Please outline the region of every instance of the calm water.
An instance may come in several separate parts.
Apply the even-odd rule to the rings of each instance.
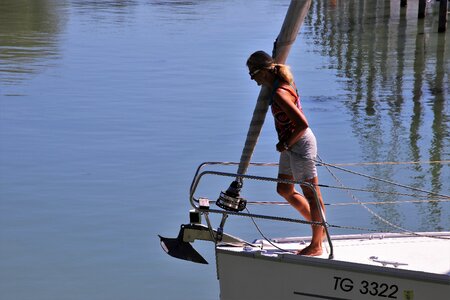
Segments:
[[[212,244],[197,242],[193,245],[211,262],[207,267],[173,259],[162,252],[157,235],[176,236],[180,224],[188,221],[188,189],[195,169],[201,161],[239,161],[259,88],[248,77],[245,62],[250,53],[260,49],[271,51],[273,41],[280,29],[289,1],[261,0],[238,1],[74,0],[0,0],[0,295],[5,300],[35,299],[219,299]],[[288,59],[300,88],[304,109],[319,140],[319,153],[325,161],[336,163],[387,161],[432,161],[450,159],[450,118],[448,107],[450,88],[450,33],[437,34],[437,7],[434,0],[428,5],[426,20],[417,21],[417,1],[410,0],[407,9],[399,10],[399,1],[336,1],[315,1]],[[353,170],[444,194],[450,194],[449,163],[431,164],[348,167]],[[450,230],[450,204],[445,201],[431,204],[406,204],[371,206],[378,214],[409,230]],[[390,229],[363,208],[357,206],[350,208],[328,208],[328,220],[333,224],[359,226],[379,230]],[[253,157],[253,161],[277,161],[273,122],[268,118]],[[339,172],[335,172],[345,185],[391,191],[404,190]],[[269,236],[310,234],[306,226],[261,224],[262,230]],[[248,220],[235,222],[232,217],[224,230],[250,240],[260,237]],[[247,196],[264,200],[278,200],[274,192],[249,186]],[[324,189],[325,203],[352,201],[347,194]],[[403,200],[398,196],[357,194],[361,200]],[[226,181],[205,191],[212,198],[230,184]],[[320,169],[321,183],[337,185],[325,169]],[[291,217],[297,216],[291,208],[282,207],[279,212]],[[336,229],[333,233],[354,232]],[[275,176],[276,169],[265,175]]]

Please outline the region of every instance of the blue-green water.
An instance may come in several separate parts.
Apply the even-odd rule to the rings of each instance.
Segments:
[[[259,88],[249,80],[245,62],[249,54],[260,49],[270,52],[290,1],[260,0],[237,1],[67,0],[1,0],[0,5],[0,297],[6,300],[36,299],[219,299],[212,244],[197,242],[193,245],[211,262],[207,266],[176,260],[162,253],[157,234],[176,237],[180,224],[188,222],[188,190],[196,167],[203,161],[239,161]],[[408,1],[408,8],[400,10],[399,1],[337,1],[315,1],[288,59],[296,77],[306,115],[318,138],[320,156],[326,161],[334,163],[400,161],[441,161],[450,159],[448,98],[450,93],[450,33],[437,34],[437,3],[428,3],[426,20],[417,20],[417,1]],[[356,171],[444,194],[450,194],[450,175],[448,163],[351,167]],[[380,215],[409,230],[450,230],[450,206],[447,202],[372,206]],[[329,223],[383,230],[390,229],[361,207],[328,208]],[[253,156],[254,161],[277,161],[273,124],[269,115]],[[309,235],[308,226],[261,224],[266,236]],[[388,185],[337,172],[344,185],[389,191],[404,191]],[[260,236],[250,222],[230,218],[224,229],[249,240]],[[250,186],[244,192],[250,199],[279,200],[273,191]],[[346,194],[324,189],[325,203],[352,201]],[[400,200],[393,195],[358,195],[362,201]],[[337,185],[324,168],[319,173],[322,184]],[[229,185],[227,178],[223,184],[205,191],[212,198]],[[276,208],[286,216],[297,217],[292,208]],[[276,176],[275,168],[264,175]],[[338,233],[354,231],[334,230]]]

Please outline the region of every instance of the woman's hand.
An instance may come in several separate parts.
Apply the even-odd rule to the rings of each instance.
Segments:
[[[280,142],[276,144],[276,148],[278,152],[282,152],[288,150],[289,148],[287,143],[285,142],[281,142],[280,140]]]

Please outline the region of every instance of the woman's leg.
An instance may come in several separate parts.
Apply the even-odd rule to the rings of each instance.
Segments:
[[[279,195],[286,199],[288,203],[296,209],[307,221],[311,221],[311,215],[310,206],[307,199],[302,195],[295,190],[294,184],[280,183],[280,181],[277,185],[277,191]],[[293,176],[289,175],[279,174],[278,177],[280,179],[293,180]]]
[[[319,202],[319,207],[315,198],[314,193],[309,187],[302,186],[302,190],[304,195],[309,203],[310,210],[311,216],[312,221],[318,222],[322,222],[321,214],[320,209],[324,215],[325,211],[324,206],[319,186],[318,185],[318,178],[317,176],[313,178],[305,181],[310,183],[314,185],[315,189]],[[322,254],[322,245],[324,230],[323,226],[312,225],[312,240],[310,245],[299,252],[299,254],[303,255],[316,256]]]
[[[313,160],[305,160],[303,156],[315,156],[316,151],[315,140],[314,136],[311,134],[310,138],[304,142],[295,146],[297,148],[290,151],[285,151],[281,153],[280,158],[278,179],[294,180],[294,174],[296,178],[312,178],[309,180],[304,180],[315,186],[321,208],[323,210],[323,205],[318,183],[317,171]],[[320,212],[315,201],[314,192],[307,187],[301,186],[303,195],[296,191],[294,184],[277,183],[277,192],[284,198],[308,221],[321,221]],[[316,256],[322,254],[322,248],[323,226],[312,226],[312,240],[309,246],[299,252],[299,254],[304,255]],[[293,152],[295,149],[298,153]]]

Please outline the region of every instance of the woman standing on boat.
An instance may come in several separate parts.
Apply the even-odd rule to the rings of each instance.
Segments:
[[[265,85],[272,91],[270,102],[272,112],[279,141],[276,145],[276,149],[280,154],[278,178],[283,179],[308,182],[314,185],[321,205],[321,209],[324,210],[323,202],[318,184],[318,178],[315,163],[317,152],[316,139],[302,110],[292,74],[288,66],[281,64],[275,64],[273,58],[263,51],[257,51],[248,58],[247,65],[251,79],[256,81],[257,85]],[[297,192],[293,184],[277,183],[277,192],[289,202],[295,209],[301,213],[306,220],[321,222],[320,212],[313,193],[308,187],[301,186],[303,195]],[[317,256],[322,254],[323,227],[319,226],[312,226],[312,240],[310,245],[297,252],[301,255]]]

